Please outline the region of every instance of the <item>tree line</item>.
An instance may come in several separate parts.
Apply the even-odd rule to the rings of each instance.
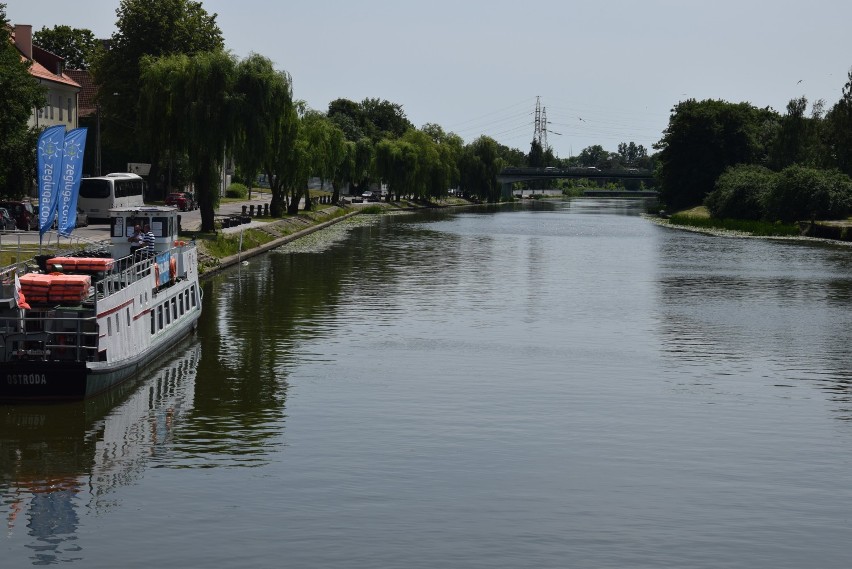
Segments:
[[[240,60],[227,51],[215,15],[207,13],[200,2],[189,0],[122,0],[117,10],[116,30],[107,41],[96,41],[90,31],[61,26],[35,31],[33,42],[65,58],[67,65],[89,70],[97,87],[97,116],[79,120],[91,129],[99,119],[103,171],[123,171],[127,162],[150,162],[149,184],[157,196],[192,182],[198,196],[204,230],[212,229],[220,170],[226,159],[234,161],[237,178],[250,185],[262,173],[271,186],[271,214],[295,213],[300,203],[312,207],[307,180],[316,175],[331,187],[336,201],[344,183],[358,191],[371,182],[384,182],[389,189],[388,199],[443,197],[451,186],[484,200],[500,199],[495,175],[506,165],[517,164],[524,155],[484,136],[468,144],[434,123],[416,129],[406,117],[402,105],[371,97],[359,102],[337,99],[324,111],[313,110],[294,96],[290,74],[274,66],[269,58],[255,53]],[[0,18],[5,36],[0,49],[0,86],[13,85],[17,91],[0,89],[1,104],[13,99],[14,106],[0,105],[0,137],[4,158],[0,168],[1,193],[23,195],[34,175],[36,130],[24,126],[32,109],[43,104],[44,92],[27,73],[8,37],[5,4],[0,3]],[[93,172],[93,145],[87,148],[87,172]]]
[[[560,159],[534,139],[527,154],[484,135],[467,144],[457,135],[432,122],[417,129],[407,118],[402,105],[378,98],[333,100],[325,110],[311,109],[294,95],[292,77],[266,57],[255,53],[241,60],[228,52],[214,14],[207,13],[200,2],[189,0],[120,0],[114,34],[106,41],[96,40],[91,32],[59,25],[34,32],[34,42],[65,59],[68,66],[89,69],[97,88],[97,117],[80,118],[81,125],[93,128],[99,119],[103,171],[123,171],[128,162],[151,163],[149,183],[156,196],[192,183],[198,196],[204,230],[212,229],[220,171],[226,160],[236,165],[236,178],[250,186],[260,173],[270,183],[272,215],[294,214],[301,203],[312,207],[307,180],[318,176],[331,190],[335,202],[346,189],[359,193],[371,183],[385,183],[389,200],[405,197],[426,200],[444,196],[449,188],[488,202],[502,199],[496,177],[504,167],[593,166],[603,169],[637,168],[654,170],[665,207],[675,209],[706,203],[713,214],[778,219],[848,215],[851,201],[847,180],[852,168],[852,72],[839,101],[826,111],[824,102],[813,103],[809,116],[805,97],[791,101],[784,115],[746,103],[690,99],[676,105],[654,155],[633,142],[622,142],[615,153],[593,144],[576,156]],[[34,175],[36,130],[25,127],[32,109],[42,105],[45,93],[30,76],[9,39],[5,5],[0,3],[0,136],[0,194],[23,195],[30,189]],[[87,173],[93,172],[94,152],[90,143],[85,161]],[[796,194],[797,206],[778,205]]]

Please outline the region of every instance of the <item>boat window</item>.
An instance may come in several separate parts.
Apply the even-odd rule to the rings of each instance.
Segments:
[[[169,325],[171,321],[171,314],[169,308],[168,301],[167,303],[166,301],[164,310],[165,312],[165,321],[166,325]]]
[[[125,236],[125,219],[121,217],[112,217],[111,220],[112,227],[111,230],[111,235],[114,237],[120,237]],[[130,225],[131,229],[134,226]]]
[[[116,329],[116,331],[117,333],[120,329],[120,315],[118,314],[115,315],[115,319],[116,325],[115,324]]]
[[[112,335],[112,328],[111,319],[109,318],[107,318],[107,334],[110,338]]]
[[[126,308],[126,315],[127,325],[128,327],[131,325],[131,321],[130,312],[129,308]]]
[[[163,325],[163,310],[162,305],[158,305],[157,307],[158,325],[158,329],[162,331]]]
[[[155,312],[152,310],[150,313],[150,325],[151,335],[154,335],[156,331],[156,325]]]
[[[176,298],[173,297],[171,301],[173,317],[176,320],[178,317],[177,302]]]
[[[165,232],[169,229],[168,224],[169,218],[165,217],[153,217],[151,224],[152,231],[156,237],[165,237],[169,235]]]
[[[191,303],[193,308],[197,307],[196,306],[196,293],[195,286],[194,284],[191,288],[191,294],[190,292],[191,298]]]

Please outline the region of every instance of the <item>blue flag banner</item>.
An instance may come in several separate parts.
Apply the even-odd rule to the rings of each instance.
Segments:
[[[38,140],[37,155],[37,170],[39,205],[39,221],[40,235],[44,234],[51,226],[55,215],[58,195],[64,143],[65,131],[65,125],[56,125],[43,130]]]
[[[65,135],[61,173],[61,182],[57,207],[58,213],[58,230],[60,234],[66,236],[70,235],[76,225],[76,211],[83,166],[83,161],[87,131],[84,126],[70,131]]]

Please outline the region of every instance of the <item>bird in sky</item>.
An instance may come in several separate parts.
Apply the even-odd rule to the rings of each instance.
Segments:
[[[803,80],[804,79],[801,79],[797,81],[797,85],[801,83]]]
[[[581,121],[585,122],[583,118],[578,116],[578,119]]]

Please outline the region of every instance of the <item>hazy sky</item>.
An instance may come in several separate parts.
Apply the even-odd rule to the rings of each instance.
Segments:
[[[264,1],[260,0],[203,0],[204,9],[216,15],[228,49],[241,58],[256,51],[293,75],[295,97],[324,112],[330,100],[378,98],[401,104],[415,127],[434,122],[470,141],[483,134],[527,153],[532,136],[537,95],[550,123],[548,141],[559,157],[574,155],[594,143],[614,152],[619,142],[635,142],[649,149],[659,140],[675,103],[690,98],[746,102],[783,112],[789,99],[805,95],[810,102],[824,98],[828,109],[839,99],[852,63],[852,0],[770,1],[734,0],[616,0],[600,1],[540,0],[536,2],[497,0],[351,0]],[[100,38],[113,34],[119,0],[6,0],[8,20],[38,29],[62,24],[90,29]]]

